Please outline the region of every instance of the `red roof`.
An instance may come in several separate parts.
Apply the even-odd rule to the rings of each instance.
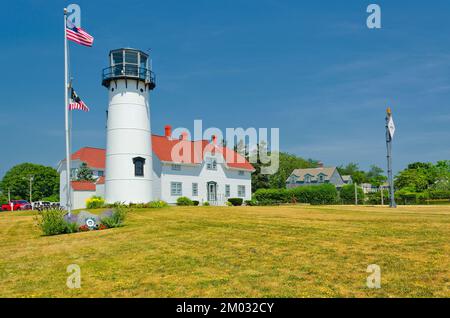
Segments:
[[[229,148],[216,145],[206,140],[197,141],[170,139],[164,136],[152,135],[152,145],[153,151],[161,161],[178,163],[197,164],[202,163],[204,152],[221,153],[227,166],[231,168],[254,171],[253,167],[246,159]],[[103,149],[89,147],[85,147],[72,154],[72,160],[79,160],[87,163],[88,167],[104,169],[105,165],[106,151]],[[97,183],[104,183],[104,179],[102,176]]]
[[[104,169],[105,167],[105,149],[96,148],[90,147],[84,147],[72,154],[71,159],[72,160],[79,160],[86,163],[90,168],[97,168]]]
[[[73,190],[80,191],[96,191],[96,185],[94,182],[86,181],[72,181],[71,184]]]

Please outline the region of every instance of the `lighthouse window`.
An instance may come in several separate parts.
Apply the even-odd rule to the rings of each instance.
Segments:
[[[137,65],[138,63],[138,59],[137,52],[127,52],[126,50],[125,55],[125,63],[128,63]]]
[[[144,169],[145,159],[141,157],[135,157],[137,158],[133,158],[134,169],[135,171],[135,176],[144,176]]]

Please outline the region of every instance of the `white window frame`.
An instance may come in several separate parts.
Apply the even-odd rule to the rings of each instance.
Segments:
[[[238,185],[237,187],[237,191],[238,197],[243,198],[245,197],[246,189],[245,185]]]
[[[207,157],[206,160],[206,164],[207,170],[213,170],[213,171],[217,170],[217,162],[216,158],[211,157]]]
[[[245,174],[246,173],[242,170],[239,170],[239,173],[237,173],[241,176],[244,176]]]
[[[172,164],[171,166],[171,170],[176,171],[181,171],[181,165],[177,164]]]
[[[182,196],[182,182],[171,182],[170,185],[170,190],[171,196]]]
[[[197,197],[198,195],[198,183],[192,183],[192,195],[193,197]]]
[[[231,188],[229,184],[226,184],[225,187],[225,197],[227,198],[231,197]]]

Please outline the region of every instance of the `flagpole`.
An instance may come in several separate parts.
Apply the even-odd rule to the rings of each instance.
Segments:
[[[393,175],[392,170],[392,137],[389,130],[389,124],[392,115],[390,107],[387,108],[386,123],[386,139],[387,153],[388,179],[389,185],[390,203],[390,207],[392,208],[396,208],[394,193]]]
[[[71,182],[70,177],[71,173],[70,168],[71,167],[70,160],[70,147],[69,124],[68,99],[68,57],[67,34],[67,8],[64,8],[64,47],[65,69],[64,85],[65,97],[65,106],[64,104],[65,112],[65,128],[66,150],[66,206],[69,216],[71,216],[72,209],[71,202]]]

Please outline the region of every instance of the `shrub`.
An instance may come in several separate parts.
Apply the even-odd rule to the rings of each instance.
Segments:
[[[406,187],[396,192],[395,191],[394,197],[398,204],[405,204],[403,205],[412,204],[417,204],[417,197],[418,193],[414,191],[414,189]]]
[[[110,204],[105,204],[104,207],[107,208],[114,208],[119,207],[123,208],[127,207],[127,203],[126,205],[125,202],[118,202],[120,201]]]
[[[198,206],[199,205],[199,201],[195,200],[192,201],[194,206]]]
[[[64,216],[65,212],[60,210],[48,210],[40,212],[38,219],[38,225],[42,231],[44,235],[48,236],[76,232],[77,229],[76,224],[65,221]]]
[[[266,201],[275,202],[288,202],[289,196],[290,198],[291,191],[286,189],[260,189],[255,192],[254,197],[257,201]]]
[[[254,206],[258,205],[258,201],[254,199],[250,200],[245,200],[245,205],[250,206]]]
[[[226,206],[233,206],[233,204],[231,202],[227,201],[226,202]]]
[[[101,219],[101,223],[104,225],[108,228],[114,228],[123,226],[123,224],[125,220],[127,212],[124,208],[120,207],[116,207],[110,217],[105,217]]]
[[[149,202],[146,206],[149,208],[163,208],[168,206],[167,202],[160,200],[156,200],[158,201],[153,201]]]
[[[340,198],[343,204],[354,204],[355,202],[355,185],[344,185],[341,189],[339,195],[340,193]],[[363,188],[357,187],[357,188],[358,204],[362,204],[364,201],[364,193],[362,189]]]
[[[255,192],[254,197],[258,205],[273,205],[285,203],[297,203],[324,204],[332,204],[336,203],[338,195],[337,191],[334,185],[330,184],[322,184],[324,185],[310,186],[305,186],[288,189],[260,189]]]
[[[429,198],[432,199],[450,199],[450,190],[430,190],[429,193]]]
[[[243,202],[243,199],[241,198],[229,198],[228,201],[229,202],[234,206],[241,206]]]
[[[203,204],[203,206],[210,206],[210,203],[207,201],[206,200]]]
[[[366,197],[367,203],[373,205],[381,205],[381,191],[377,191],[377,192],[367,194]],[[389,191],[387,190],[383,190],[384,205],[389,203]]]
[[[193,205],[193,201],[187,197],[179,197],[177,200],[177,205],[180,206],[191,206]]]
[[[104,199],[98,196],[92,196],[92,197],[86,200],[86,208],[89,209],[95,209],[104,207],[105,203]]]

